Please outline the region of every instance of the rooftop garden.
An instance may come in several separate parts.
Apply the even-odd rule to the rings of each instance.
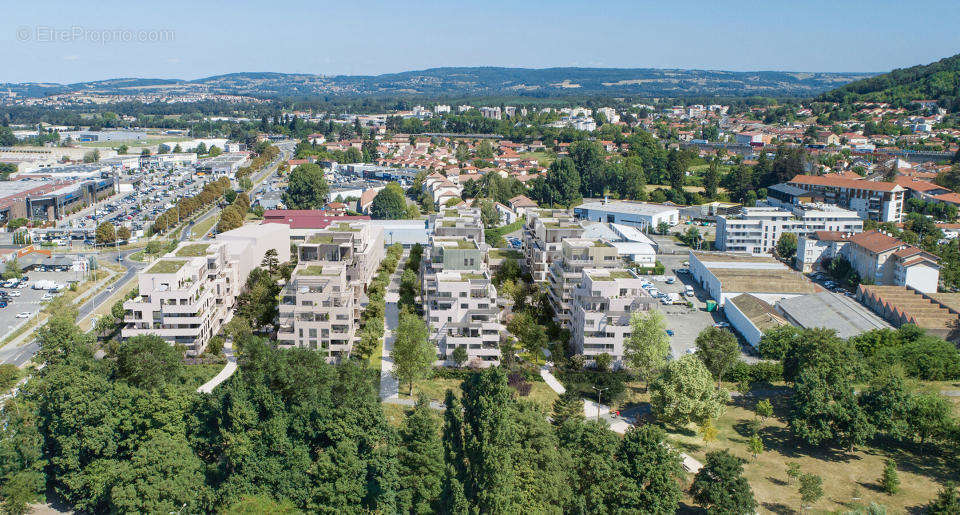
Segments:
[[[330,269],[325,272],[323,266],[319,265],[309,265],[298,270],[298,274],[304,276],[336,275],[338,273],[337,269]]]
[[[314,244],[329,244],[333,243],[333,236],[328,234],[315,234],[308,237],[307,243]]]
[[[462,280],[482,280],[487,278],[483,274],[470,272],[461,272],[460,275]]]
[[[489,256],[494,259],[522,259],[523,255],[520,251],[514,250],[497,249],[493,249],[489,251]]]
[[[211,245],[207,243],[197,243],[183,246],[176,251],[175,255],[179,257],[198,257],[205,256],[208,248]]]
[[[153,265],[146,273],[163,274],[168,274],[176,272],[186,264],[186,261],[182,260],[160,260]]]
[[[334,231],[349,232],[359,232],[360,228],[352,226],[352,225],[346,222],[341,222],[334,226],[332,224],[329,229]]]
[[[613,245],[607,242],[600,240],[598,240],[594,242],[593,246],[596,247],[613,247]]]

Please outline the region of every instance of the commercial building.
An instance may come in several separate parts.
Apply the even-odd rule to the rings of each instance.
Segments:
[[[785,232],[803,236],[818,231],[860,232],[863,228],[863,221],[856,212],[823,203],[793,205],[788,209],[768,207],[744,207],[738,215],[717,216],[716,242],[719,250],[724,251],[760,254],[770,253],[775,249],[780,238]]]
[[[749,293],[744,293],[730,298],[724,306],[724,314],[733,329],[738,333],[752,346],[757,347],[764,333],[787,323],[775,310],[769,303]]]
[[[815,287],[807,278],[798,272],[791,270],[772,257],[730,253],[704,253],[692,251],[689,254],[689,267],[693,279],[703,287],[710,297],[722,306],[730,299],[746,292],[768,303],[774,303],[783,298],[814,293]]]
[[[425,315],[430,331],[430,337],[437,345],[439,359],[446,365],[455,365],[454,352],[459,346],[466,351],[467,361],[471,366],[483,367],[500,364],[500,334],[504,329],[500,319],[501,311],[497,305],[497,291],[492,282],[486,263],[486,251],[474,240],[461,237],[432,236],[430,245],[421,262],[422,297]]]
[[[571,342],[575,353],[581,354],[588,360],[595,360],[597,355],[606,354],[611,355],[614,368],[623,366],[624,350],[624,342],[630,338],[632,331],[630,320],[632,313],[649,310],[656,302],[642,288],[643,280],[632,271],[620,268],[586,268],[581,271],[581,276],[572,292],[571,325]]]
[[[249,225],[219,234],[213,242],[183,242],[173,251],[163,256],[138,275],[138,296],[124,302],[124,326],[121,331],[122,338],[126,339],[140,335],[154,334],[175,345],[183,345],[188,355],[195,356],[203,353],[210,339],[219,333],[223,325],[231,318],[235,302],[252,270],[260,264],[267,251],[272,249],[276,251],[280,262],[289,261],[290,251],[289,234],[286,225],[269,224],[265,225]]]
[[[855,300],[843,295],[825,291],[781,300],[776,305],[777,310],[787,321],[796,326],[807,329],[824,328],[833,330],[842,338],[850,338],[874,329],[890,328],[890,325]]]
[[[556,320],[565,328],[571,328],[573,289],[581,280],[584,269],[621,268],[622,264],[617,248],[605,241],[576,238],[569,238],[562,241],[559,256],[550,263],[547,275],[547,293]]]
[[[913,324],[930,334],[955,343],[960,342],[960,294],[948,294],[926,293],[902,286],[863,285],[858,286],[857,297],[862,303],[896,327],[906,324]]]
[[[863,218],[883,222],[902,222],[902,212],[906,188],[891,182],[880,182],[858,179],[830,176],[796,175],[788,184],[811,193],[817,198],[821,197],[825,202],[855,211]]]
[[[197,162],[196,169],[199,174],[208,174],[217,177],[221,176],[234,177],[238,170],[249,163],[249,153],[239,152],[237,153],[228,153],[222,154],[216,157],[205,159]]]
[[[639,202],[613,201],[604,202],[588,202],[575,207],[572,212],[579,219],[633,226],[645,231],[655,230],[658,225],[663,222],[672,226],[679,223],[679,211],[677,207]]]
[[[562,241],[569,238],[579,238],[583,233],[585,228],[565,210],[532,209],[526,212],[526,220],[523,230],[523,245],[525,257],[524,263],[527,270],[535,282],[546,282],[550,264],[559,256]]]
[[[78,181],[68,181],[61,183],[59,187],[28,195],[24,198],[26,215],[30,219],[51,220],[58,220],[95,202],[115,194],[116,181],[113,177]]]
[[[333,223],[322,230],[314,232],[297,245],[298,264],[282,291],[279,309],[278,345],[282,347],[302,347],[324,352],[328,361],[337,362],[349,356],[357,340],[360,306],[367,288],[385,254],[382,229],[363,221]]]

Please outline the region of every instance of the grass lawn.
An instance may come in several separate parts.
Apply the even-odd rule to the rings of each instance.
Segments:
[[[443,402],[447,389],[452,389],[456,397],[461,397],[460,385],[462,381],[458,379],[453,379],[435,377],[414,383],[413,396],[408,395],[409,387],[405,384],[400,386],[399,397],[417,399],[421,391],[432,401]],[[531,401],[541,406],[548,414],[552,409],[553,403],[559,396],[543,382],[531,382],[531,391],[527,397],[518,397],[516,398]]]
[[[536,159],[542,167],[548,167],[555,160],[554,156],[550,155],[546,152],[528,152],[524,153],[519,153],[517,154],[526,159]]]
[[[936,453],[922,452],[907,445],[905,450],[896,448],[887,449],[863,448],[851,453],[837,450],[806,449],[793,439],[785,421],[789,408],[786,395],[769,398],[774,404],[776,416],[765,421],[760,433],[766,450],[754,459],[747,449],[749,431],[746,424],[755,417],[753,409],[758,398],[735,398],[717,422],[718,438],[707,444],[691,425],[689,429],[668,428],[669,438],[677,448],[704,463],[708,451],[727,449],[732,453],[745,459],[744,474],[753,489],[761,513],[799,513],[800,499],[796,482],[787,480],[787,462],[798,462],[803,473],[817,474],[822,478],[824,495],[813,507],[815,512],[842,511],[875,502],[886,506],[890,513],[906,513],[930,501],[945,481],[958,478],[955,464]],[[879,490],[878,482],[888,456],[897,462],[901,491],[892,497]],[[631,402],[644,403],[650,398],[639,389],[639,384],[631,383],[627,395]],[[851,501],[856,496],[860,501]]]
[[[224,364],[198,364],[194,365],[185,365],[183,374],[181,378],[181,383],[184,389],[194,391],[200,386],[208,381],[212,378],[224,368]]]
[[[670,189],[670,185],[652,184],[645,185],[645,189],[648,193],[654,191],[659,188]],[[689,192],[694,192],[701,193],[704,191],[704,187],[700,186],[688,185],[684,185],[684,191]],[[726,192],[727,190],[719,186],[717,192]]]
[[[200,222],[196,223],[193,227],[191,231],[191,239],[199,239],[201,238],[210,231],[212,227],[216,224],[219,218],[216,216],[210,216],[210,217]]]
[[[396,427],[400,427],[402,424],[407,412],[413,408],[406,406],[396,404],[382,403],[381,406],[388,423],[392,426]]]

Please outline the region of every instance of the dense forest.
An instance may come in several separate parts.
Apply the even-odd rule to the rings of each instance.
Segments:
[[[826,93],[819,95],[818,100],[848,103],[859,101],[872,101],[889,102],[898,107],[908,104],[913,100],[926,99],[937,100],[940,107],[955,112],[960,110],[960,54],[929,64],[894,70],[888,73],[856,81]]]

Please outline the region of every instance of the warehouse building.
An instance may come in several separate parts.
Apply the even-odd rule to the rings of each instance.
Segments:
[[[661,222],[665,222],[672,226],[679,223],[679,211],[677,207],[639,202],[613,201],[603,201],[601,202],[588,202],[573,208],[574,216],[580,219],[600,222],[613,223],[632,226],[644,231],[654,230]]]
[[[804,275],[790,269],[771,257],[729,253],[704,253],[691,251],[689,255],[690,271],[694,280],[704,288],[710,297],[721,306],[729,299],[744,293],[748,293],[769,303],[774,303],[785,298],[814,293],[814,285]]]

